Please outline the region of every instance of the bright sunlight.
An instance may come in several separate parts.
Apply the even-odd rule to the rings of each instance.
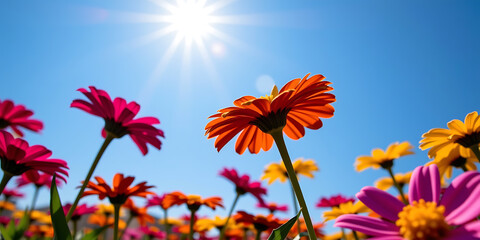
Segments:
[[[207,7],[205,7],[205,2],[199,2],[190,1],[186,2],[178,2],[178,6],[173,6],[168,9],[171,13],[171,16],[169,16],[167,21],[171,22],[174,31],[186,40],[193,40],[198,41],[204,36],[211,31],[212,27],[210,26],[211,20],[210,13]]]

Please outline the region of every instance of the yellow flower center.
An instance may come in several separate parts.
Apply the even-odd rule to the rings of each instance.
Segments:
[[[272,90],[270,95],[266,95],[265,97],[259,97],[261,98],[269,100],[269,102],[272,102],[274,98],[278,96],[279,94],[278,89],[276,85],[275,84]]]
[[[400,229],[400,233],[405,239],[412,240],[429,240],[440,239],[445,236],[446,236],[450,226],[446,223],[444,215],[443,216],[445,210],[444,206],[439,206],[434,202],[426,202],[421,198],[419,202],[415,201],[410,205],[405,206],[402,211],[398,214],[399,218],[396,222],[396,224]]]

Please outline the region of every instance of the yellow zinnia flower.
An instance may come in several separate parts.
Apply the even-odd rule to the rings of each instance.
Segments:
[[[268,184],[272,184],[277,178],[281,183],[285,182],[288,178],[287,171],[282,161],[279,163],[272,163],[266,166],[264,173],[261,178],[261,180],[268,179]],[[304,160],[303,158],[297,158],[293,163],[293,167],[295,172],[297,176],[302,175],[307,176],[305,177],[313,178],[313,171],[319,171],[318,167],[313,159],[308,159]]]
[[[220,230],[225,224],[227,218],[225,217],[216,216],[212,219],[207,218],[203,219],[200,219],[195,222],[196,226],[199,231],[207,231],[213,229],[211,228],[216,228]],[[230,219],[227,228],[234,228],[236,224],[234,219]]]
[[[323,217],[327,220],[324,221],[327,221],[335,219],[342,215],[347,214],[356,214],[360,213],[369,212],[369,208],[364,205],[361,201],[357,201],[354,205],[351,201],[340,204],[338,207],[333,207],[331,211],[326,211],[323,213]]]
[[[15,210],[15,204],[12,203],[7,201],[0,201],[0,209],[2,210],[6,210],[11,211]]]
[[[30,211],[30,220],[31,222],[35,222],[47,224],[51,224],[51,220],[50,215],[44,212],[35,210],[31,210],[33,211]],[[12,216],[13,218],[20,219],[26,214],[25,211],[17,211],[12,214]]]
[[[169,225],[178,226],[182,225],[184,224],[184,220],[178,218],[174,218],[168,217],[167,220]],[[162,218],[158,220],[159,224],[165,225],[163,224],[165,224],[165,220],[166,219]]]
[[[410,151],[413,147],[409,142],[405,141],[401,143],[397,142],[389,145],[385,152],[379,148],[372,150],[372,156],[361,156],[356,159],[355,165],[356,171],[362,171],[370,167],[377,169],[380,167],[387,169],[391,168],[393,165],[393,160],[406,155],[414,154],[414,152]]]
[[[473,170],[477,170],[475,163],[478,162],[477,158],[474,156],[472,151],[462,152],[459,147],[451,149],[443,149],[438,152],[434,160],[433,160],[425,165],[435,164],[437,165],[441,176],[446,176],[447,178],[451,178],[452,172],[453,167],[461,168],[465,171]]]
[[[457,119],[447,122],[448,129],[436,128],[430,130],[421,136],[424,138],[420,141],[420,149],[425,150],[429,148],[428,157],[433,158],[438,154],[440,150],[445,151],[446,156],[452,151],[457,148],[461,156],[466,156],[467,152],[471,152],[467,149],[469,148],[476,152],[477,158],[479,157],[478,146],[480,142],[480,117],[476,111],[475,111],[468,114],[465,118],[465,123]]]
[[[381,178],[375,182],[375,186],[380,189],[385,191],[387,190],[394,185],[392,178],[388,177],[383,177],[385,178]],[[409,172],[404,174],[399,173],[394,176],[397,183],[402,187],[406,184],[409,184],[412,173],[413,172]]]

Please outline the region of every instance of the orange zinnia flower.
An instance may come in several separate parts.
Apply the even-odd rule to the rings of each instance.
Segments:
[[[147,207],[141,207],[141,208],[135,205],[135,204],[132,199],[127,199],[127,201],[121,206],[129,210],[130,217],[132,218],[136,218],[140,226],[144,226],[148,223],[146,222],[152,223],[156,222],[155,221],[154,217],[148,214],[147,211]]]
[[[302,79],[298,78],[290,81],[279,91],[275,85],[270,96],[256,98],[252,96],[244,96],[234,101],[235,106],[221,109],[215,114],[208,118],[215,118],[206,125],[206,135],[210,138],[216,137],[215,146],[219,152],[235,135],[240,134],[236,142],[235,151],[241,155],[248,148],[251,153],[258,153],[262,148],[265,152],[270,149],[273,143],[273,139],[270,133],[274,131],[282,131],[290,138],[296,140],[304,136],[305,132],[304,126],[311,129],[318,129],[322,127],[323,123],[319,118],[329,118],[333,116],[334,110],[330,103],[335,102],[335,95],[326,92],[333,90],[333,88],[328,86],[331,82],[323,81],[325,77],[321,75],[315,75],[309,78],[308,74]]]
[[[219,206],[223,208],[222,201],[223,200],[219,197],[211,197],[203,199],[198,195],[186,195],[180,192],[176,191],[166,195],[164,199],[164,203],[167,208],[172,206],[173,205],[178,205],[187,204],[188,209],[195,211],[199,209],[201,207],[200,206],[204,205],[214,210],[215,210],[217,206]]]
[[[113,179],[113,188],[106,184],[105,180],[97,175],[95,178],[99,184],[96,184],[91,181],[88,182],[87,186],[88,190],[83,193],[83,196],[94,195],[98,195],[100,200],[104,200],[107,196],[112,204],[123,204],[131,196],[136,196],[146,198],[150,194],[154,194],[153,192],[147,191],[148,189],[154,187],[146,185],[146,182],[142,182],[132,187],[129,186],[134,182],[134,177],[128,176],[125,178],[123,174],[117,173]]]

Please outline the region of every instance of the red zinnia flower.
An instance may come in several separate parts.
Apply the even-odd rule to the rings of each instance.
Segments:
[[[21,187],[29,184],[33,184],[37,187],[44,187],[42,186],[49,188],[51,187],[52,177],[53,179],[52,175],[46,174],[39,174],[38,172],[32,171],[28,171],[24,173],[23,173],[20,177],[16,179],[17,187]],[[58,179],[56,179],[56,182],[57,186],[60,186],[62,182]]]
[[[328,198],[324,198],[326,197],[321,198],[317,204],[316,203],[316,207],[338,207],[340,204],[348,202],[352,202],[352,203],[356,200],[353,198],[345,197],[340,194]]]
[[[286,205],[278,205],[275,203],[274,202],[266,203],[259,202],[257,205],[258,208],[263,208],[269,210],[270,213],[273,214],[277,211],[284,212],[288,211],[288,206]]]
[[[134,101],[127,103],[125,99],[117,97],[112,101],[108,93],[92,86],[90,86],[91,93],[83,88],[78,89],[78,91],[82,92],[91,102],[79,99],[74,100],[71,104],[71,107],[75,107],[97,116],[102,117],[105,121],[105,126],[102,132],[102,136],[106,137],[108,133],[111,137],[120,138],[127,134],[128,134],[140,149],[143,155],[146,155],[148,151],[147,143],[160,150],[161,146],[161,142],[158,137],[164,137],[163,131],[153,126],[155,124],[159,124],[160,122],[156,117],[145,117],[134,119],[141,107]]]
[[[68,172],[64,169],[68,169],[67,163],[65,161],[58,159],[50,159],[52,152],[43,146],[39,145],[29,146],[28,142],[19,138],[16,139],[9,133],[0,129],[0,151],[1,167],[5,174],[16,176],[20,175],[28,171],[41,171],[50,175],[57,173],[57,176],[61,179],[66,182],[66,178],[62,175],[68,176]]]
[[[278,228],[281,224],[280,220],[276,218],[272,215],[271,214],[267,216],[259,215],[253,215],[249,214],[244,211],[238,211],[234,218],[237,223],[240,223],[253,224],[255,228],[259,231],[262,231],[271,230],[275,228]]]
[[[87,204],[81,204],[76,207],[73,213],[71,218],[73,221],[78,220],[79,220],[81,216],[94,213],[99,209],[95,206],[88,207]],[[67,214],[70,209],[72,205],[70,203],[63,206],[64,213]]]
[[[290,138],[296,140],[304,136],[305,132],[304,126],[311,129],[318,129],[322,127],[323,123],[319,118],[328,118],[333,116],[334,108],[329,104],[335,101],[335,96],[326,92],[333,90],[333,88],[328,86],[331,82],[323,81],[325,77],[321,75],[315,75],[309,78],[308,74],[302,79],[295,79],[289,82],[279,91],[275,85],[270,96],[256,98],[252,96],[244,96],[234,101],[234,107],[230,107],[219,110],[217,114],[210,116],[213,120],[208,123],[205,128],[208,138],[212,138],[216,137],[215,146],[218,151],[235,136],[240,133],[235,145],[235,149],[237,153],[241,154],[248,148],[251,153],[258,153],[262,148],[265,152],[270,149],[274,141],[271,135],[272,132],[281,130]]]
[[[113,186],[112,188],[106,183],[104,179],[98,176],[95,177],[98,183],[97,185],[90,180],[87,185],[88,190],[83,193],[83,196],[94,195],[98,195],[100,200],[104,200],[107,196],[112,204],[124,204],[128,198],[132,196],[136,196],[146,198],[150,194],[154,194],[153,192],[147,191],[148,189],[154,187],[146,185],[146,182],[142,182],[132,187],[129,186],[133,183],[135,178],[131,176],[127,176],[126,179],[123,174],[117,173],[113,179]]]
[[[164,239],[166,235],[164,232],[163,232],[158,228],[154,226],[150,226],[150,227],[147,226],[143,226],[138,229],[146,235],[150,237],[149,238],[153,239],[157,238],[158,239]]]
[[[23,132],[18,129],[18,127],[22,127],[30,130],[35,132],[39,132],[43,128],[43,124],[40,120],[29,119],[33,115],[33,111],[28,110],[22,105],[15,105],[12,101],[8,100],[4,100],[3,103],[0,99],[0,129],[4,129],[9,126],[15,133],[22,137],[23,137]]]
[[[8,199],[12,197],[20,197],[18,198],[24,197],[24,194],[20,192],[15,189],[9,189],[5,188],[2,192],[6,199]]]
[[[236,187],[236,192],[241,195],[245,194],[246,193],[250,193],[257,198],[259,202],[263,203],[262,195],[266,195],[267,191],[266,188],[262,187],[260,182],[256,181],[252,182],[250,182],[250,178],[249,176],[245,174],[241,176],[239,176],[237,172],[233,167],[230,171],[228,168],[225,168],[218,174],[226,178],[234,183]]]

